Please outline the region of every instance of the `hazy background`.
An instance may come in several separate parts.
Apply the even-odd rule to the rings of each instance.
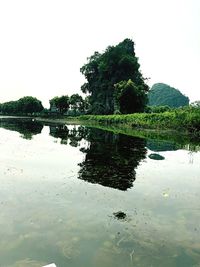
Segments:
[[[102,52],[109,45],[115,45],[126,38],[131,38],[135,42],[136,54],[139,58],[142,74],[150,78],[149,85],[158,82],[164,82],[180,90],[189,97],[191,101],[200,100],[200,6],[200,0],[100,0],[75,0],[71,1],[63,0],[0,0],[0,102],[15,100],[26,95],[31,95],[41,99],[47,108],[49,99],[57,95],[80,93],[80,87],[84,79],[80,72],[80,68],[95,51]]]

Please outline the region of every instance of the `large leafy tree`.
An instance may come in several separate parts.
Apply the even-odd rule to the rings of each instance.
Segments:
[[[61,115],[62,114],[63,114],[68,111],[69,107],[69,96],[65,95],[64,95],[60,97],[57,96],[52,99],[49,101],[51,106],[53,105],[57,106],[55,107],[58,108],[58,109]]]
[[[127,81],[122,81],[116,84],[115,83],[114,101],[114,105],[115,113],[119,112],[125,114],[143,111],[145,106],[147,102],[147,98],[146,94],[143,89],[139,87],[141,86],[136,86],[134,82],[130,79]]]
[[[18,106],[18,101],[10,101],[8,102],[2,103],[1,106],[1,112],[4,114],[14,114],[19,113]]]
[[[145,80],[139,70],[140,66],[138,62],[138,58],[135,56],[134,45],[133,41],[129,39],[125,39],[124,41],[120,43],[116,46],[109,46],[104,53],[100,54],[101,53],[96,52],[89,58],[87,63],[81,69],[82,74],[84,75],[87,81],[81,88],[84,93],[89,93],[90,95],[91,112],[95,114],[112,114],[114,111],[114,95],[115,89],[114,85],[122,81],[127,81],[131,79],[140,91],[141,89],[145,94],[148,90],[148,86],[145,84]],[[132,110],[134,111],[134,107]]]
[[[32,113],[30,114],[40,112],[44,109],[42,105],[41,100],[40,102],[37,98],[30,96],[26,96],[24,97],[19,99],[18,102],[18,110],[23,113]]]
[[[71,109],[75,112],[76,115],[77,111],[82,112],[84,112],[84,101],[81,95],[77,94],[72,94],[70,97],[69,101]]]

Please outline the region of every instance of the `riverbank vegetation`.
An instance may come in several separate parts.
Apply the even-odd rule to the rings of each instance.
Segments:
[[[156,129],[158,130],[171,129],[188,133],[191,133],[195,135],[199,135],[200,131],[200,108],[196,107],[188,107],[184,108],[176,109],[159,113],[140,113],[121,115],[90,115],[80,116],[80,120],[88,122],[95,122],[107,125],[127,125],[132,128],[149,129]]]

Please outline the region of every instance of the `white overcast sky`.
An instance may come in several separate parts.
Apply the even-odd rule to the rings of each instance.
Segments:
[[[89,0],[0,0],[0,102],[15,100],[24,96],[31,95],[41,99],[43,103],[47,108],[49,99],[57,95],[80,93],[80,86],[85,81],[80,72],[80,68],[95,51],[103,52],[108,45],[115,45],[126,38],[131,38],[135,43],[135,47],[143,75],[150,78],[149,85],[159,82],[164,82],[176,88],[189,97],[191,101],[200,100],[200,0]]]

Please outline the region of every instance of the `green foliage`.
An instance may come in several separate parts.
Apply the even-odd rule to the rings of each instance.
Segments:
[[[161,106],[178,107],[185,106],[189,105],[189,98],[183,95],[180,91],[165,84],[161,83],[156,83],[158,84],[154,84],[148,94],[149,103],[147,104],[150,106]]]
[[[89,58],[87,63],[81,69],[82,74],[84,75],[87,81],[81,88],[84,93],[90,93],[90,99],[91,113],[96,114],[112,114],[114,111],[114,92],[115,90],[114,85],[122,81],[127,81],[131,79],[140,91],[146,92],[148,91],[148,87],[145,83],[141,73],[139,69],[140,66],[134,52],[134,45],[133,41],[129,39],[125,39],[124,41],[120,43],[116,46],[111,46],[107,48],[105,52],[101,54],[96,52]]]
[[[130,79],[127,81],[122,81],[116,84],[115,85],[114,100],[115,106],[114,104],[115,110],[119,110],[122,114],[128,114],[136,112],[141,112],[143,111],[147,101],[146,93],[143,89],[138,86],[136,86],[134,82]]]
[[[90,114],[91,107],[90,100],[90,96],[86,96],[84,100],[84,113],[86,114]]]
[[[145,112],[148,113],[161,113],[172,110],[169,106],[148,106],[145,108]]]
[[[17,101],[8,101],[10,102],[6,102],[2,104],[1,105],[1,110],[2,114],[9,114],[7,115],[11,114],[18,113],[18,108]]]
[[[82,96],[81,96],[78,94],[74,94],[70,96],[69,101],[70,107],[73,112],[74,110],[74,115],[77,115],[77,110],[78,112],[78,114],[83,113],[85,109],[85,104],[83,99]]]
[[[16,101],[11,101],[1,104],[1,110],[2,114],[14,115],[21,114],[29,114],[38,113],[42,111],[44,109],[41,102],[37,98],[30,96],[26,96]]]
[[[57,96],[50,100],[49,101],[51,106],[54,105],[55,105],[57,109],[58,109],[60,114],[63,114],[68,111],[69,107],[69,97],[66,95],[64,95],[60,97]]]
[[[34,113],[41,112],[43,109],[42,103],[37,98],[29,96],[25,96],[27,97],[20,98],[17,102],[18,108],[18,110],[21,112],[26,114],[31,113],[31,114]]]
[[[140,113],[121,115],[90,115],[80,116],[80,119],[90,122],[94,121],[108,125],[117,124],[123,124],[138,128],[157,129],[172,129],[179,130],[191,133],[195,135],[200,135],[200,108],[186,107],[185,108],[181,108],[161,113]]]
[[[77,116],[86,113],[89,107],[89,101],[87,96],[84,100],[83,97],[81,95],[77,94],[72,94],[70,97],[66,95],[64,96],[59,97],[57,96],[49,100],[50,106],[50,110],[55,109],[54,111],[55,113],[59,113],[62,115],[67,113],[67,115],[72,116]],[[57,108],[57,112],[56,110]]]

